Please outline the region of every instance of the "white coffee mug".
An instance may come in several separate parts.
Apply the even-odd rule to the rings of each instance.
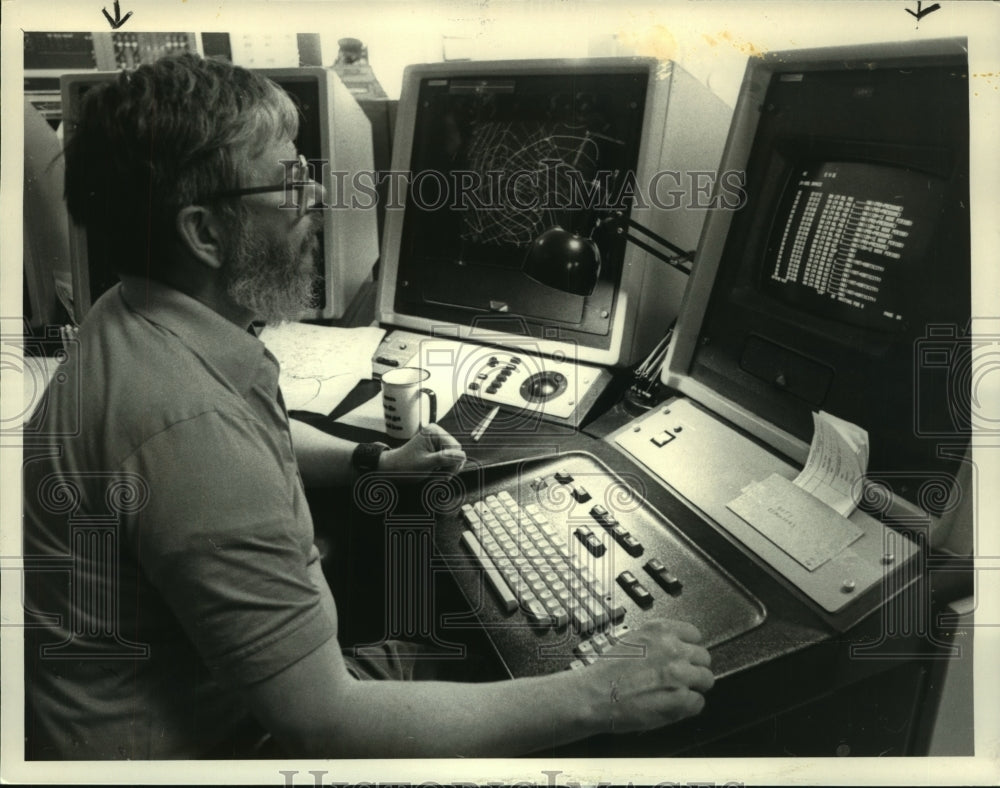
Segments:
[[[429,370],[413,367],[403,367],[385,372],[382,376],[382,392],[386,432],[388,436],[405,440],[416,435],[422,424],[435,422],[437,417],[437,401],[435,392],[423,385],[430,376]],[[422,411],[421,406],[424,394],[429,400],[429,413],[427,419],[421,419]]]

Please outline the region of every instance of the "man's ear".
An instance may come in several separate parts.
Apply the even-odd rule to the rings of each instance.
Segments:
[[[225,233],[217,217],[206,206],[190,205],[179,210],[175,222],[180,243],[198,260],[212,269],[219,269],[223,266]]]

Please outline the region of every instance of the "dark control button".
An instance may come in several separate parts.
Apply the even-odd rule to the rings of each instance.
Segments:
[[[606,547],[599,537],[588,528],[584,527],[580,527],[575,530],[575,535],[595,557],[602,557],[606,551]]]
[[[469,390],[476,391],[480,389],[480,385],[478,383],[474,382],[469,384]]]
[[[499,387],[495,384],[491,384],[486,390],[488,394],[495,394],[498,390]]]
[[[502,371],[509,374],[517,369],[512,365],[508,364],[508,365],[504,366]]]
[[[600,505],[595,505],[590,509],[590,514],[598,521],[603,523],[605,519],[609,514],[607,509]]]
[[[557,482],[565,484],[573,481],[573,476],[569,472],[564,470],[560,470],[555,473],[555,478]]]
[[[626,534],[618,541],[621,545],[631,556],[636,557],[641,556],[644,551],[643,545],[630,534]]]
[[[605,525],[607,528],[617,541],[619,541],[629,536],[629,532],[619,523],[616,521],[612,524]]]
[[[630,597],[643,608],[649,607],[653,602],[653,598],[649,591],[644,587],[632,573],[626,570],[617,577],[618,582]]]
[[[641,607],[647,608],[653,604],[653,598],[649,591],[640,583],[625,590]]]
[[[679,579],[669,571],[660,559],[656,558],[651,558],[644,566],[645,570],[669,593],[676,594],[682,590],[683,585]]]
[[[510,364],[517,365],[521,363],[521,359],[520,358],[515,356],[510,358],[509,361]]]
[[[378,363],[393,367],[398,367],[400,362],[398,360],[381,356],[379,356],[374,360]]]
[[[574,485],[572,488],[572,495],[578,502],[582,503],[590,500],[591,496],[584,486],[580,485]]]

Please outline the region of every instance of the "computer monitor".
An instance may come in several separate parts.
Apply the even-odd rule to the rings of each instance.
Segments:
[[[746,171],[746,205],[737,211],[714,210],[708,218],[696,259],[694,273],[662,380],[797,461],[803,463],[813,431],[812,412],[822,410],[863,427],[870,437],[869,477],[890,478],[894,494],[932,514],[955,505],[949,492],[970,435],[970,279],[968,65],[963,40],[777,53],[750,59],[722,168]]]
[[[23,297],[24,317],[30,327],[36,330],[55,324],[61,312],[58,291],[68,278],[69,266],[68,237],[68,216],[62,200],[63,168],[61,145],[56,134],[44,117],[26,97],[24,104],[23,265]]]
[[[316,307],[298,317],[302,319],[324,319],[342,317],[363,284],[367,281],[378,258],[377,222],[373,204],[370,209],[346,210],[341,205],[373,203],[368,191],[358,194],[374,178],[371,128],[367,117],[332,70],[318,67],[255,69],[286,90],[299,110],[299,130],[295,143],[299,151],[315,164],[316,177],[321,178],[328,189],[335,188],[338,203],[323,211],[323,228],[317,260],[319,282],[315,296]],[[79,320],[97,297],[118,280],[94,239],[88,239],[83,227],[75,227],[71,236],[71,252],[74,275],[74,299]],[[62,75],[62,105],[66,134],[70,134],[83,97],[91,87],[117,78],[118,72],[89,72]]]
[[[603,223],[615,209],[684,248],[694,248],[706,212],[694,193],[693,178],[715,175],[730,114],[722,101],[676,64],[643,58],[597,58],[593,59],[457,62],[409,66],[404,73],[392,160],[399,192],[386,215],[377,317],[383,324],[461,339],[471,338],[502,346],[516,334],[522,349],[526,337],[539,352],[606,366],[631,363],[647,353],[677,309],[686,282],[684,274],[668,268]],[[526,256],[545,231],[555,227],[596,242],[602,270],[592,293],[580,296],[542,284],[524,272]]]

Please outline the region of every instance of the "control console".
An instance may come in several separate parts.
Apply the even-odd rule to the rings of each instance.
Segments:
[[[519,411],[527,411],[549,421],[578,426],[611,380],[611,375],[605,370],[580,363],[564,355],[542,356],[531,338],[512,341],[501,347],[427,336],[405,331],[392,331],[384,339],[373,356],[373,377],[379,379],[386,370],[406,366],[420,367],[431,372],[431,383],[440,399],[452,404],[464,395],[491,405],[499,405]]]
[[[779,533],[763,531],[734,512],[734,503],[748,487],[776,474],[790,481],[800,470],[688,399],[676,398],[650,411],[609,436],[607,440],[653,474],[668,490],[684,499],[725,535],[757,557],[779,577],[816,606],[820,615],[836,628],[845,630],[912,582],[921,571],[918,546],[901,533],[887,527],[863,510],[855,510],[843,525],[854,533],[846,546],[829,550],[812,560],[828,536],[821,522],[789,515],[786,529]],[[768,501],[766,506],[779,511],[781,500]]]

